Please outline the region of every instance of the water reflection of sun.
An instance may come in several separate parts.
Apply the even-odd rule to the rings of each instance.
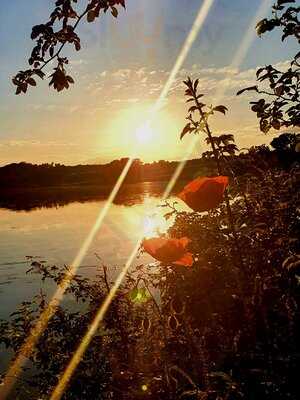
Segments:
[[[168,227],[166,222],[165,219],[164,220],[162,216],[155,215],[151,215],[153,216],[146,216],[143,221],[143,229],[144,237],[149,238],[166,232]]]
[[[162,234],[166,233],[168,229],[171,225],[171,221],[165,221],[167,220],[163,217],[167,210],[163,207],[159,207],[161,202],[156,199],[146,197],[143,206],[144,212],[141,216],[141,232],[144,237],[147,238],[153,237]]]
[[[143,204],[137,205],[133,208],[123,209],[118,224],[124,231],[125,236],[135,237],[139,237],[141,235],[146,238],[154,237],[161,234],[165,234],[172,223],[169,219],[167,222],[163,215],[167,213],[166,208],[162,207],[157,207],[160,203],[158,199],[148,198],[146,197]]]

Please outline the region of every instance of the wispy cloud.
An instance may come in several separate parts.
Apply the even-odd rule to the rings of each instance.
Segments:
[[[79,144],[77,143],[60,142],[54,141],[42,141],[44,142],[37,140],[20,140],[15,139],[11,140],[5,140],[0,142],[0,146],[13,147],[25,147],[29,146],[42,147],[68,147],[73,146],[71,147],[79,146]]]
[[[101,95],[107,105],[118,99],[125,103],[125,98],[138,98],[146,100],[154,99],[163,86],[169,73],[168,71],[160,70],[154,70],[144,67],[135,69],[121,69],[110,72],[105,71],[98,75],[91,85],[86,88],[87,91],[92,91],[92,93]],[[213,66],[208,68],[203,68],[195,64],[192,68],[188,68],[182,69],[172,85],[169,96],[171,97],[182,96],[183,85],[182,82],[188,75],[192,78],[199,78],[199,88],[211,96],[218,86],[221,85],[228,87],[228,94],[232,94],[238,88],[244,85],[249,85],[255,81],[255,70],[251,69],[242,71],[228,66],[218,68]]]

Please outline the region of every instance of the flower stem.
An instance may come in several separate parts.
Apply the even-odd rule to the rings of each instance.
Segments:
[[[196,92],[192,88],[193,97],[201,118],[204,124],[206,133],[210,141],[212,149],[217,166],[218,174],[221,175],[222,171],[220,160],[218,155],[218,151],[214,142],[212,132],[208,124],[207,119],[204,114],[202,110],[201,106],[198,100]],[[236,249],[240,264],[241,268],[243,268],[243,262],[239,245],[238,238],[235,227],[234,220],[227,190],[225,190],[224,196],[225,200],[229,226],[235,243]]]

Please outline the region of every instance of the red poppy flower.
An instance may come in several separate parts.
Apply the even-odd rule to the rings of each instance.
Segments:
[[[156,238],[145,239],[142,244],[143,247],[146,252],[159,261],[163,262],[163,263],[180,265],[189,267],[193,265],[193,258],[192,253],[187,251],[187,247],[191,239],[184,237],[180,239]]]
[[[184,188],[181,193],[178,194],[178,197],[184,201],[187,205],[195,211],[200,212],[211,210],[219,205],[223,198],[224,192],[228,184],[229,180],[227,176],[218,176],[214,177],[199,177],[188,184]]]

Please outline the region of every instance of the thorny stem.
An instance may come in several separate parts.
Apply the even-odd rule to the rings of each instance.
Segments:
[[[213,136],[209,126],[206,118],[202,110],[195,91],[193,88],[191,88],[194,100],[198,110],[201,118],[204,123],[206,132],[209,138],[214,156],[215,160],[216,160],[218,173],[220,175],[222,174],[222,170],[216,146],[213,140]],[[229,226],[233,236],[241,268],[243,269],[243,261],[236,231],[232,212],[231,208],[228,193],[226,189],[224,194],[226,205],[226,209],[228,217]]]
[[[204,121],[206,132],[209,138],[214,156],[215,159],[217,164],[218,174],[221,175],[222,171],[219,158],[218,156],[218,152],[212,137],[213,136],[203,112],[200,105],[195,92],[193,92],[193,96],[198,109],[200,115],[203,121]],[[235,239],[237,241],[236,231],[235,230],[232,212],[227,191],[225,191],[225,196],[226,206],[228,217],[230,228]]]

